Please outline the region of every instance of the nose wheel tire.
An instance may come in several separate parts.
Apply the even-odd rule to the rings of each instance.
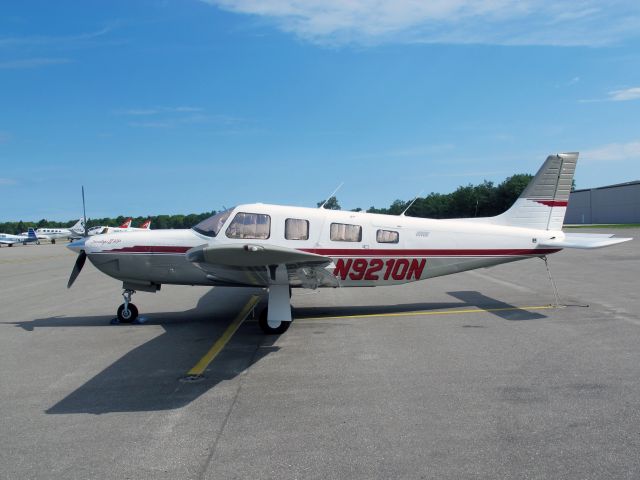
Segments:
[[[119,306],[117,312],[117,316],[118,320],[122,323],[131,323],[135,321],[138,316],[138,311],[137,307],[133,304],[129,303],[128,307],[125,311],[125,305],[124,303]]]
[[[258,323],[263,332],[268,335],[273,335],[282,334],[286,332],[292,322],[286,321],[282,321],[279,326],[274,328],[269,325],[267,320],[268,312],[268,308],[264,308],[260,314],[258,319]]]

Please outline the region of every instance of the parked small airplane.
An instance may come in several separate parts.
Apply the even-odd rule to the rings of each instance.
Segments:
[[[118,320],[131,323],[139,313],[131,299],[136,290],[157,292],[163,284],[263,287],[268,288],[268,305],[259,317],[259,325],[266,334],[285,333],[292,320],[290,301],[290,287],[306,288],[375,286],[399,284],[536,257],[544,257],[565,248],[589,249],[609,246],[632,239],[605,234],[563,233],[562,228],[578,156],[577,152],[549,156],[534,178],[509,210],[495,217],[443,220],[332,210],[257,204],[242,205],[219,213],[199,223],[191,229],[106,234],[82,239],[68,246],[79,254],[68,282],[70,288],[88,257],[99,270],[123,282],[123,303],[117,310]]]
[[[36,229],[36,234],[39,239],[49,240],[51,243],[55,244],[56,240],[61,239],[72,239],[84,236],[85,222],[84,218],[80,218],[71,228],[50,228],[44,227]]]
[[[131,227],[132,218],[129,218],[118,227],[102,226],[91,227],[88,231],[89,236],[111,233],[126,232],[150,230],[151,221],[150,219],[146,220],[139,228]]]
[[[22,243],[23,245],[34,242],[39,244],[39,240],[33,228],[29,228],[27,235],[22,235],[0,234],[0,245],[7,245],[10,247],[17,243]]]

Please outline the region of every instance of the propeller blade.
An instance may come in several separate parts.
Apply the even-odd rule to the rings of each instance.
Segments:
[[[84,186],[82,186],[82,193],[83,213],[84,233],[84,237],[88,237],[88,231],[86,213],[85,201]]]
[[[70,276],[68,283],[67,288],[71,288],[71,287],[75,281],[83,267],[87,256],[83,249],[78,256]]]

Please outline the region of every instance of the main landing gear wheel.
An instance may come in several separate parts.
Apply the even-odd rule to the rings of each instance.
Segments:
[[[268,316],[268,308],[264,308],[260,314],[258,319],[258,323],[260,327],[265,334],[270,335],[282,334],[286,332],[292,322],[284,321],[280,322],[279,326],[274,328],[269,325],[267,320]]]
[[[117,312],[117,317],[120,323],[133,323],[138,316],[138,310],[135,305],[130,303],[127,308],[124,303],[119,306]]]
[[[120,323],[133,323],[138,316],[138,310],[136,306],[131,303],[132,294],[136,291],[129,289],[125,289],[122,295],[124,299],[124,303],[118,308],[117,313],[117,318]]]

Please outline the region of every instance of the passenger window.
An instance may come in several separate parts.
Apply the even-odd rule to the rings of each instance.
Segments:
[[[288,240],[309,240],[309,220],[289,218],[285,220],[285,238]]]
[[[377,230],[376,237],[376,241],[379,243],[399,243],[399,234],[397,231],[381,230]]]
[[[242,239],[268,239],[270,235],[270,216],[265,214],[245,213],[237,213],[236,215],[226,231],[227,238]]]
[[[362,241],[362,227],[357,225],[343,224],[335,223],[330,224],[330,239],[333,241],[358,242]]]

